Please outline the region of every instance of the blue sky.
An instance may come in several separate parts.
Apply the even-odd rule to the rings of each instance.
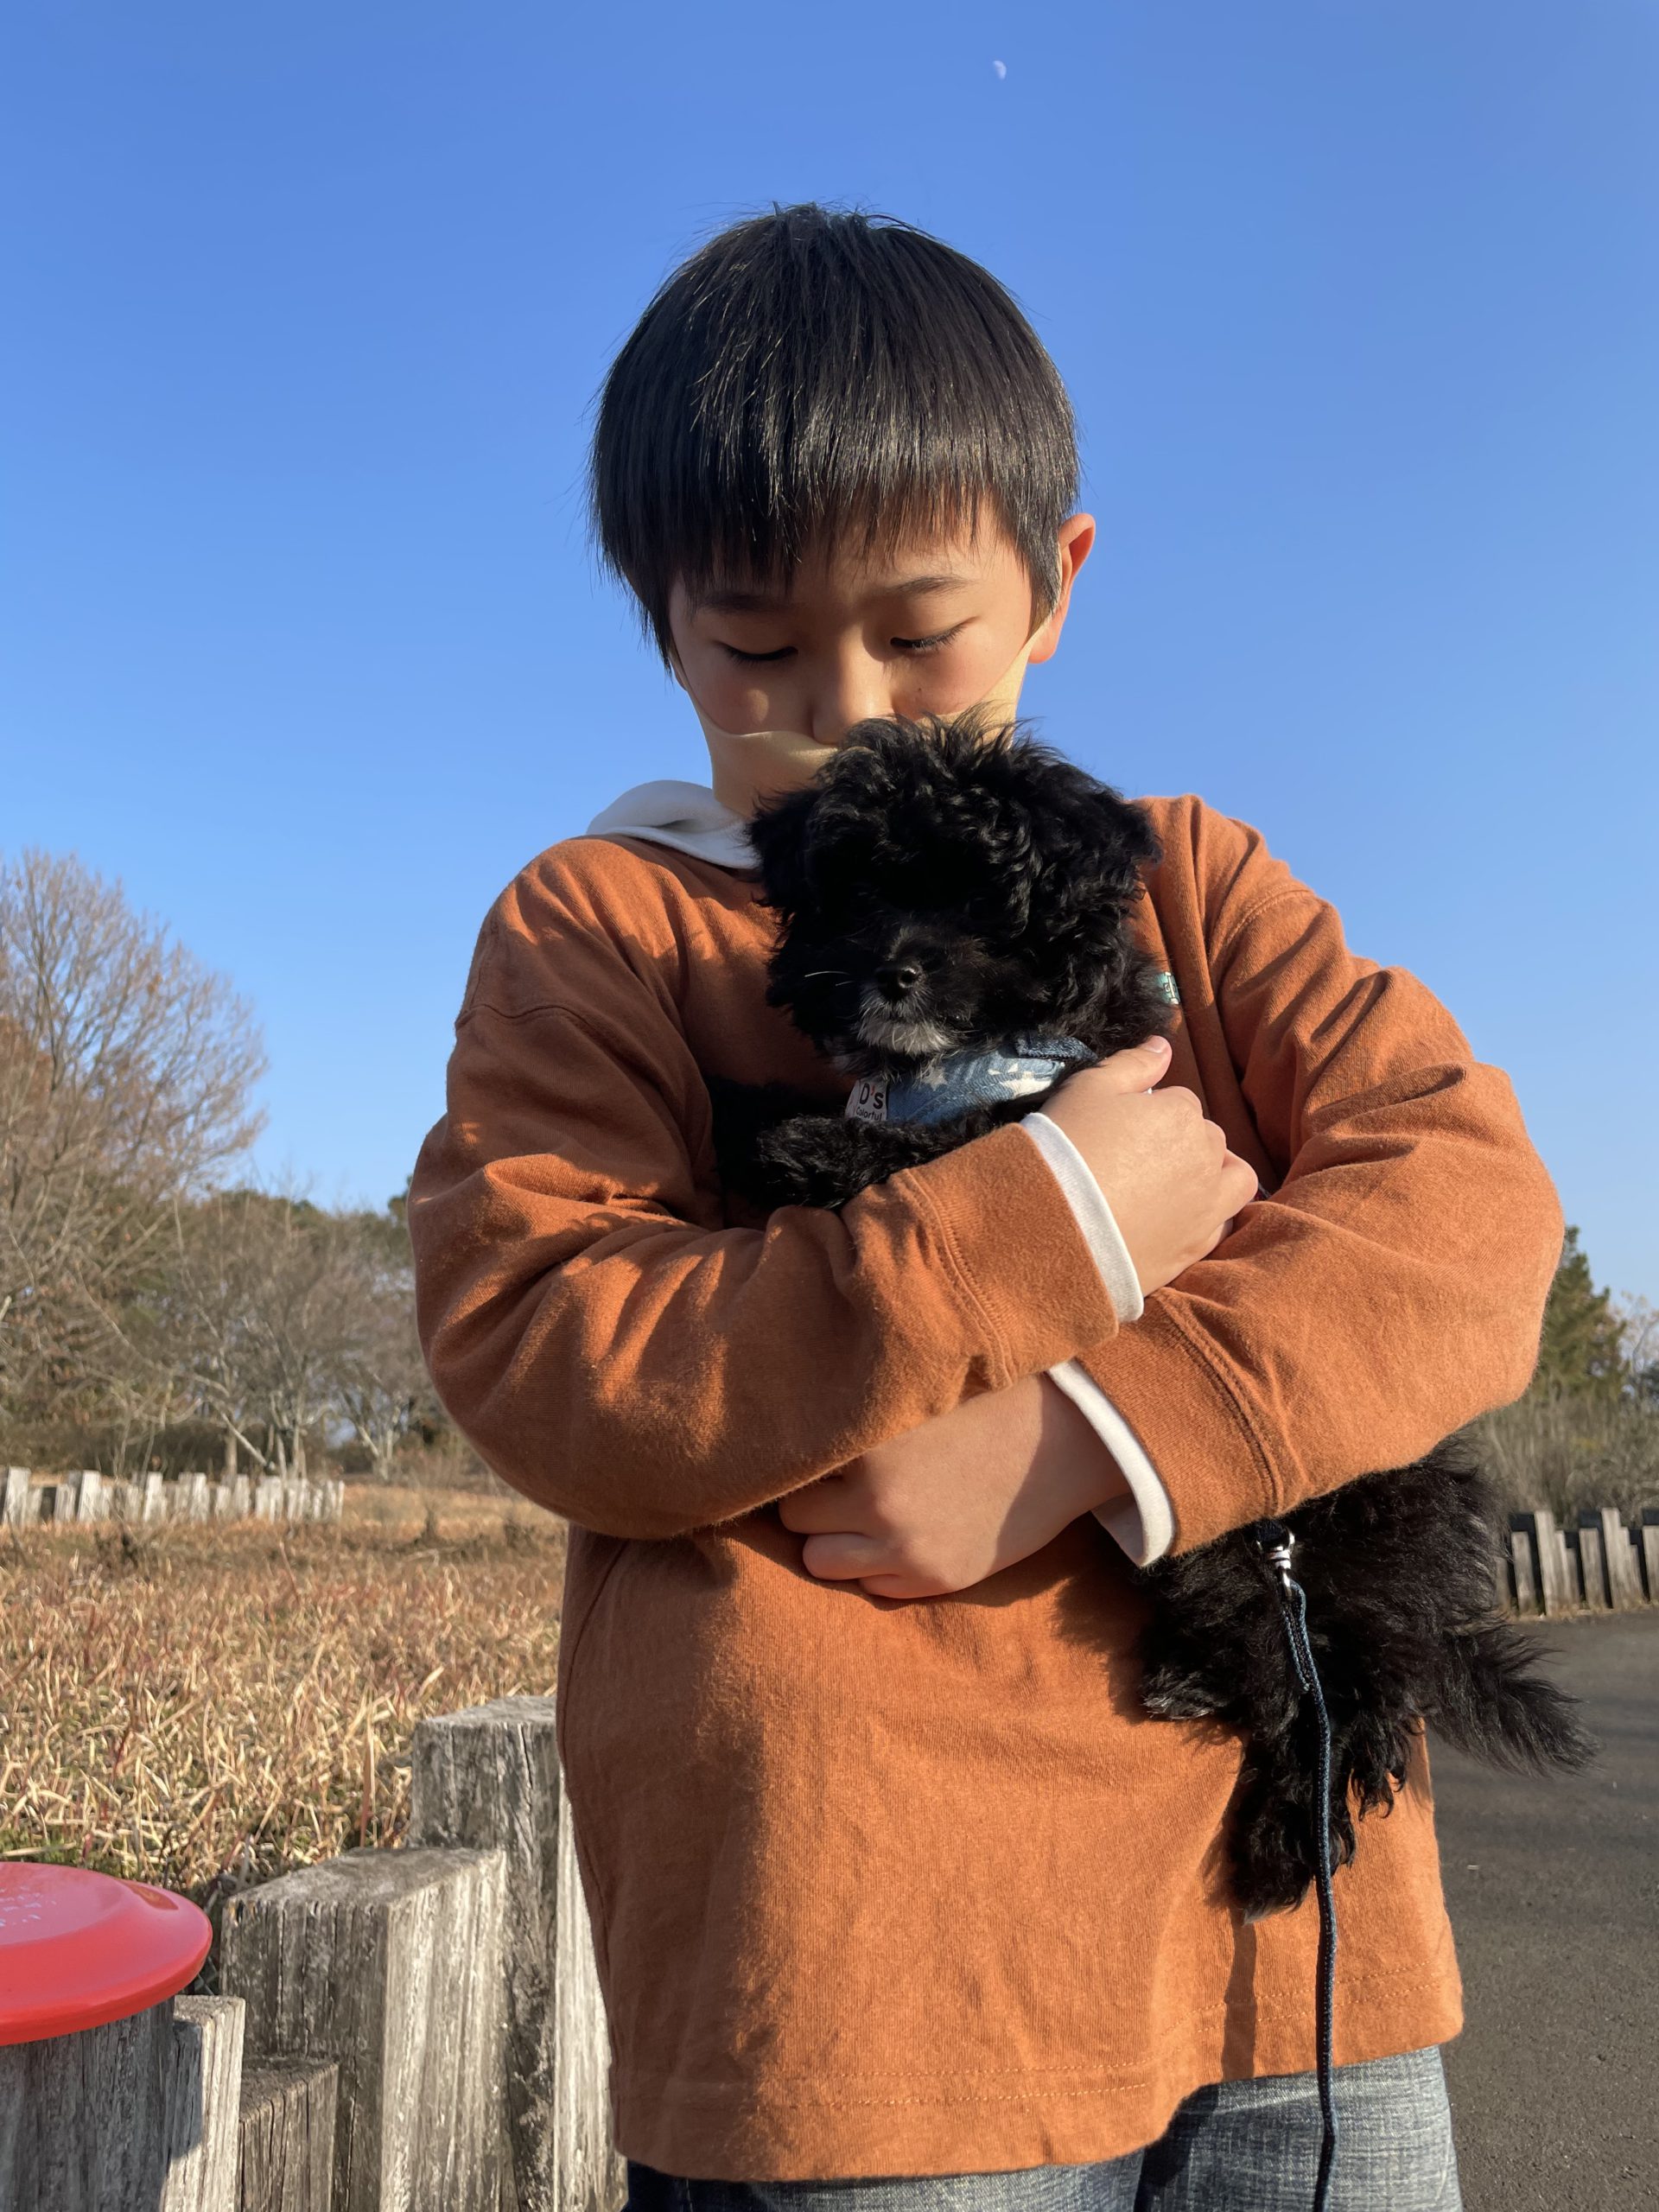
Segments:
[[[916,220],[986,262],[1020,297],[1073,390],[1101,537],[1057,662],[1033,673],[1025,700],[1051,740],[1130,793],[1192,791],[1246,820],[1344,915],[1351,944],[1421,976],[1514,1084],[1601,1281],[1659,1297],[1653,963],[1659,636],[1659,14],[1644,0],[1196,0],[1077,4],[561,9],[550,5],[21,3],[10,19],[0,174],[5,194],[0,846],[78,849],[256,1002],[271,1058],[261,1168],[308,1179],[320,1200],[380,1200],[400,1186],[441,1099],[450,1027],[479,921],[516,868],[634,780],[705,772],[697,729],[587,552],[580,486],[589,404],[611,353],[667,269],[713,227],[774,200],[849,200]]]

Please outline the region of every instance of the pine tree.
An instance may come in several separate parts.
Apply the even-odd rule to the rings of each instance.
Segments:
[[[1578,1227],[1569,1225],[1546,1308],[1538,1365],[1532,1388],[1541,1395],[1617,1401],[1627,1381],[1620,1320],[1611,1309],[1610,1291],[1594,1287],[1588,1257],[1580,1248]]]

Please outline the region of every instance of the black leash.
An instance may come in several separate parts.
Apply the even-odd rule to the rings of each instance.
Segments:
[[[1327,2212],[1338,2135],[1333,2081],[1333,2037],[1337,1928],[1332,1884],[1331,1801],[1332,1735],[1329,1716],[1308,1634],[1306,1592],[1292,1573],[1292,1553],[1297,1539],[1281,1522],[1260,1523],[1256,1537],[1278,1579],[1280,1604],[1299,1686],[1313,1700],[1318,1721],[1316,1885],[1319,1920],[1316,2021],[1318,2091],[1323,2126],[1313,2212]]]

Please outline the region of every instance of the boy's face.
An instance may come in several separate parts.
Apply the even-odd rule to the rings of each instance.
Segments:
[[[983,515],[978,530],[912,538],[871,556],[831,552],[803,563],[782,588],[711,588],[696,598],[677,581],[670,596],[669,620],[675,673],[690,697],[709,747],[716,796],[744,815],[763,794],[803,785],[857,722],[874,716],[950,715],[982,703],[1003,719],[1013,717],[1027,667],[1054,652],[1066,614],[1071,581],[1094,542],[1093,518],[1079,513],[1058,532],[1060,594],[1052,611],[1033,630],[1033,583],[1018,552],[1000,526]]]

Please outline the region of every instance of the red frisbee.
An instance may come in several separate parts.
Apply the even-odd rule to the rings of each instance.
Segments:
[[[183,1989],[193,1980],[210,1948],[212,1932],[207,1916],[188,1900],[143,1882],[122,1879],[79,1866],[0,1861],[0,2046],[61,2036],[137,2013]]]

